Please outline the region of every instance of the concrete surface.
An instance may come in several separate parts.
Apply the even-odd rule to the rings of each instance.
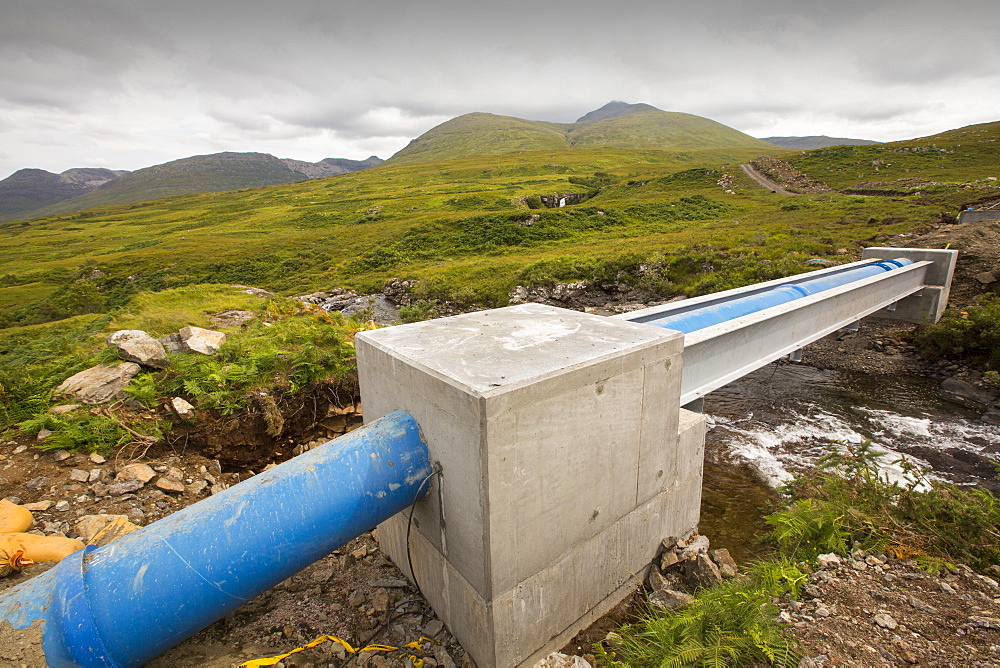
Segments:
[[[408,547],[418,584],[441,618],[482,668],[522,665],[558,648],[637,585],[665,536],[682,534],[697,525],[700,500],[705,417],[679,409],[682,336],[664,329],[536,304],[527,304],[357,334],[356,339],[360,381],[366,421],[400,408],[409,411],[419,423],[433,459],[444,470],[426,498],[417,505],[408,546],[406,517],[400,515],[379,526],[381,548],[408,574]]]
[[[892,310],[883,309],[872,314],[877,317],[921,324],[937,323],[946,308],[958,254],[957,250],[877,247],[870,247],[863,250],[862,259],[887,259],[906,258],[916,262],[929,261],[933,263],[929,266],[924,280],[925,286],[921,291],[899,301]]]

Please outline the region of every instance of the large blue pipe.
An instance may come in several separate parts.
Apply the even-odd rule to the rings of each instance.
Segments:
[[[912,264],[913,260],[905,259],[880,261],[845,271],[802,281],[778,286],[762,292],[696,308],[691,310],[657,319],[644,320],[643,323],[681,332],[686,334],[830,289]]]
[[[0,634],[16,633],[42,621],[42,646],[49,666],[113,667],[140,666],[225,615],[413,503],[421,485],[433,471],[415,419],[399,410],[362,428],[312,450],[100,548],[90,546],[67,557],[50,570],[0,595]]]

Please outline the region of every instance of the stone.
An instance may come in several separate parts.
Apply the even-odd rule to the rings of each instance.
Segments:
[[[181,493],[186,492],[186,488],[183,482],[167,477],[161,476],[154,485],[159,489],[168,492]]]
[[[121,496],[141,489],[145,485],[141,481],[135,480],[127,480],[125,481],[116,482],[106,486],[105,491],[106,494],[112,496]],[[101,483],[96,483],[92,486],[92,490],[97,485],[103,484]]]
[[[209,355],[214,355],[225,341],[227,336],[224,333],[213,330],[189,326],[179,330],[178,335],[185,348],[190,352],[194,352]]]
[[[907,644],[899,637],[894,637],[892,643],[896,648],[906,663],[911,664],[916,664],[920,662],[912,652]]]
[[[678,556],[682,560],[688,560],[702,554],[707,554],[710,544],[708,537],[699,535],[685,547],[681,551]]]
[[[703,587],[708,588],[722,581],[722,576],[719,569],[705,553],[700,553],[694,559],[687,562],[685,570],[685,577],[688,583],[696,587]]]
[[[378,613],[383,614],[389,610],[391,603],[391,598],[389,592],[385,589],[377,589],[372,595],[371,599],[373,606]]]
[[[956,590],[949,584],[946,582],[939,582],[939,586],[942,592],[949,594],[957,594]]]
[[[933,614],[937,614],[938,612],[937,608],[911,595],[908,599],[909,604],[914,608],[919,610]]]
[[[54,503],[50,500],[44,500],[37,502],[33,503],[23,504],[22,507],[27,510],[33,512],[44,512],[48,510]]]
[[[125,362],[117,365],[98,365],[85,370],[71,376],[64,381],[56,388],[55,393],[69,396],[87,405],[94,405],[121,398],[123,389],[134,376],[139,372],[141,367],[137,364],[130,362]]]
[[[120,330],[110,334],[107,338],[108,345],[117,349],[119,355],[123,360],[151,368],[164,369],[169,365],[164,347],[158,340],[141,330]]]
[[[195,495],[199,495],[203,492],[208,488],[209,484],[208,482],[202,479],[196,479],[192,483],[185,486],[187,492]]]
[[[92,483],[101,480],[104,475],[104,470],[95,468],[96,469],[90,469],[88,473],[88,482]]]
[[[26,445],[21,445],[14,449],[13,454],[21,454],[28,450],[28,446]]]
[[[97,453],[91,453],[89,457],[90,461],[95,464],[104,464],[107,460],[103,456]]]
[[[70,479],[76,482],[86,483],[90,481],[90,473],[87,471],[79,469],[73,469],[70,473]]]
[[[58,512],[67,512],[70,508],[70,503],[64,500],[60,500],[54,505],[54,510]]]
[[[71,453],[65,450],[59,450],[54,452],[52,456],[53,461],[57,462],[61,462],[67,460],[72,456]]]
[[[1000,619],[994,617],[978,616],[969,616],[969,623],[977,627],[987,629],[1000,630]]]
[[[817,562],[820,567],[825,568],[832,568],[841,564],[842,560],[839,556],[833,553],[822,554],[817,557]]]
[[[380,579],[368,580],[368,586],[376,588],[406,588],[410,585],[406,580],[397,578],[384,578]]]
[[[666,571],[680,562],[680,559],[677,554],[673,549],[668,549],[661,554],[660,561],[660,570]]]
[[[359,590],[352,590],[348,597],[348,604],[353,607],[360,607],[366,603],[366,598],[363,593]]]
[[[718,565],[721,575],[725,578],[734,578],[738,573],[738,566],[728,550],[729,549],[721,548],[711,551],[710,556],[714,562]]]
[[[49,483],[49,479],[43,476],[39,476],[25,483],[24,487],[29,490],[39,490],[43,487]]]
[[[532,668],[592,668],[591,664],[582,657],[578,656],[572,656],[556,652],[552,652],[543,659],[534,664]]]
[[[177,415],[179,417],[183,419],[188,419],[194,416],[194,406],[184,399],[180,397],[173,397],[170,402],[170,406]]]
[[[802,590],[804,594],[812,598],[822,598],[822,590],[817,586],[813,584],[807,584],[803,586]]]
[[[984,285],[988,285],[997,281],[997,277],[992,271],[986,271],[988,272],[983,272],[976,275],[975,278],[977,281]]]
[[[52,434],[50,430],[42,428],[37,432],[35,437],[36,441],[42,442],[47,440]]]
[[[210,494],[213,495],[217,494],[223,491],[228,488],[228,485],[219,483],[221,484],[215,484],[210,487]]]
[[[179,482],[183,480],[184,476],[184,472],[180,469],[176,467],[170,466],[163,472],[163,476],[169,479]]]
[[[116,479],[123,480],[136,480],[144,484],[147,483],[155,477],[155,473],[149,465],[141,463],[132,463],[123,467],[116,477]]]
[[[423,635],[429,638],[435,638],[444,628],[444,624],[440,619],[433,619],[423,626],[422,631]]]
[[[893,630],[897,628],[898,622],[888,613],[881,611],[874,615],[873,620],[875,624],[882,628],[889,630]]]
[[[994,398],[994,394],[980,389],[967,382],[957,378],[947,378],[941,384],[942,389],[967,399],[984,404],[989,404]]]
[[[76,410],[81,407],[77,404],[65,404],[52,407],[47,411],[51,414],[60,415],[69,413]]]
[[[651,605],[662,610],[671,610],[679,608],[691,602],[694,599],[688,594],[671,589],[664,588],[651,593],[648,600]]]

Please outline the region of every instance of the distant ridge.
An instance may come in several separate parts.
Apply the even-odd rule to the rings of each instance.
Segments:
[[[125,204],[196,192],[214,192],[281,184],[338,175],[370,168],[384,162],[375,155],[361,161],[329,157],[316,163],[289,159],[280,159],[268,154],[225,152],[213,154],[194,156],[130,172],[101,169],[71,169],[59,175],[36,169],[23,169],[0,182],[0,221],[70,212],[98,206]]]
[[[7,178],[0,181],[0,221],[14,219],[25,213],[61,202],[87,193],[102,185],[129,173],[128,171],[97,168],[75,168],[56,174],[40,169],[20,169]]]
[[[774,150],[774,145],[752,137],[715,121],[686,113],[662,111],[650,105],[614,101],[582,116],[577,122],[566,124],[528,120],[479,112],[468,114],[446,121],[413,140],[409,145],[390,158],[391,163],[400,164],[528,151],[578,149],[617,149],[694,151],[724,149]]]
[[[764,141],[786,148],[800,150],[810,150],[841,145],[849,145],[858,146],[871,145],[881,143],[876,141],[860,139],[842,138],[836,138],[823,135],[818,136],[806,136],[798,137],[794,136],[782,137],[774,137],[760,138]]]
[[[576,122],[578,124],[590,123],[619,117],[634,113],[645,111],[659,111],[658,109],[650,105],[644,103],[632,104],[620,101],[612,101],[598,109],[590,112],[579,118]]]

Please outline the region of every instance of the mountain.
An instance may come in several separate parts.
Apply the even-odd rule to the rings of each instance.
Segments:
[[[100,186],[128,173],[127,171],[95,168],[74,168],[58,174],[39,169],[21,169],[0,182],[0,221],[14,219],[25,213],[85,194]]]
[[[375,155],[361,161],[348,159],[328,158],[316,163],[289,159],[280,159],[268,154],[224,152],[190,157],[130,172],[94,169],[74,169],[57,176],[41,170],[21,170],[0,182],[0,221],[69,212],[93,207],[130,203],[197,192],[216,192],[281,184],[354,172],[380,164],[382,160]]]
[[[528,120],[479,112],[463,115],[439,125],[413,140],[409,145],[390,158],[391,164],[408,164],[425,161],[528,151],[563,150],[569,148],[697,151],[719,149],[737,149],[774,150],[774,146],[712,120],[685,113],[663,111],[646,104],[633,104],[615,101],[583,116],[574,123],[565,124]]]
[[[785,148],[799,150],[810,150],[841,145],[861,146],[877,144],[881,142],[869,140],[845,138],[836,138],[822,135],[820,136],[806,136],[798,137],[794,136],[782,137],[771,137],[761,138],[762,140]]]

